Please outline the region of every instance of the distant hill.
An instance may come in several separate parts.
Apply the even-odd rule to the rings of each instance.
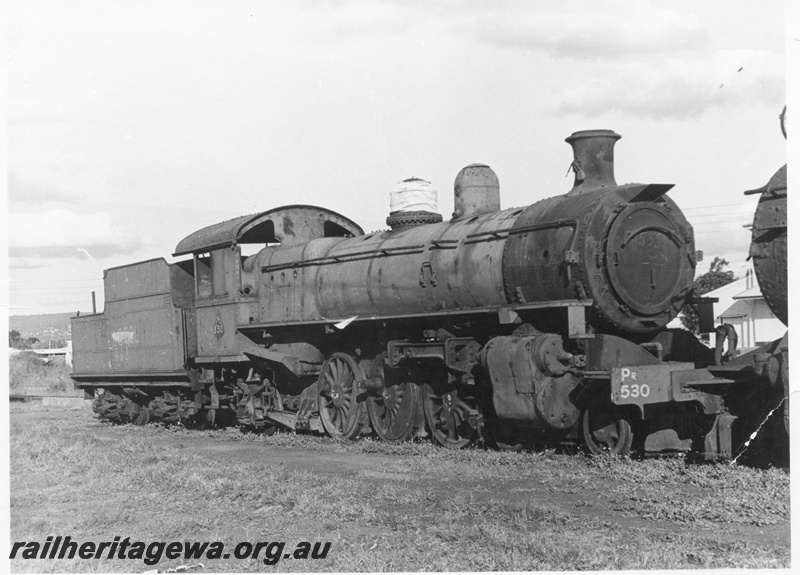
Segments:
[[[70,325],[70,317],[75,316],[74,312],[63,313],[9,316],[9,330],[17,330],[23,338],[31,337],[35,337],[43,341],[50,339],[69,339],[71,334]]]

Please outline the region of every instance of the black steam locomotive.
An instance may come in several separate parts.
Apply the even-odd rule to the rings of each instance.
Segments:
[[[553,441],[582,442],[593,452],[627,453],[634,447],[643,452],[691,451],[707,459],[730,458],[783,394],[766,354],[743,360],[742,367],[714,366],[714,354],[687,332],[665,328],[691,298],[696,259],[693,230],[662,184],[615,184],[612,151],[619,136],[611,130],[580,131],[567,138],[574,151],[574,186],[569,192],[517,209],[500,210],[498,178],[488,166],[475,163],[463,169],[455,180],[455,214],[445,223],[438,212],[412,204],[389,213],[388,230],[368,234],[347,218],[323,208],[293,205],[208,226],[179,242],[174,256],[192,256],[171,264],[160,258],[105,271],[105,311],[72,318],[75,382],[94,397],[94,410],[105,418],[142,424],[155,419],[192,425],[238,425],[254,429],[286,428],[319,432],[345,440],[370,432],[393,443],[427,435],[445,447],[460,448],[481,437],[497,445],[527,445]]]

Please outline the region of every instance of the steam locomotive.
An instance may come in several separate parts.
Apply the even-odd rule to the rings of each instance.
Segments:
[[[787,167],[785,163],[770,179],[766,185],[756,189],[746,191],[745,195],[761,195],[753,219],[751,243],[748,259],[752,261],[754,271],[766,303],[772,312],[784,325],[788,326],[788,250]],[[782,338],[762,346],[750,354],[736,358],[730,363],[729,368],[738,365],[747,368],[750,363],[755,367],[763,365],[763,370],[772,389],[771,399],[768,403],[771,417],[763,421],[764,434],[767,438],[766,446],[769,462],[776,462],[780,465],[788,464],[789,440],[789,414],[790,395],[789,372],[789,337],[787,331]],[[786,106],[779,116],[782,134],[786,139]]]
[[[208,226],[181,240],[173,256],[186,258],[170,264],[161,258],[105,270],[105,311],[72,318],[74,381],[94,399],[93,410],[106,419],[144,424],[153,419],[202,426],[236,424],[256,431],[283,428],[323,433],[346,441],[371,432],[386,441],[399,442],[426,436],[448,448],[462,448],[480,437],[498,446],[534,445],[543,442],[583,443],[590,452],[692,452],[705,459],[731,458],[783,392],[767,353],[745,360],[740,367],[714,366],[714,354],[688,332],[665,328],[689,300],[707,309],[691,292],[697,260],[692,226],[667,194],[672,184],[615,184],[613,147],[620,136],[608,129],[572,133],[574,185],[570,191],[520,208],[500,209],[498,176],[485,164],[468,165],[455,177],[454,216],[446,222],[425,198],[425,182],[411,179],[399,187],[384,231],[367,234],[347,217],[323,208],[294,204]]]

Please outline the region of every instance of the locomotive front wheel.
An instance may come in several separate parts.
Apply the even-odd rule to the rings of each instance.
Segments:
[[[411,382],[404,382],[394,385],[387,385],[382,391],[380,395],[368,397],[366,404],[371,424],[377,435],[384,441],[397,443],[411,440],[421,424],[421,411],[419,386]]]
[[[633,437],[630,423],[616,410],[598,408],[585,410],[582,423],[583,435],[588,451],[593,454],[608,453],[619,456],[625,456],[630,453]]]
[[[351,440],[357,437],[366,423],[367,416],[364,402],[358,402],[359,387],[365,378],[361,368],[352,356],[337,352],[332,355],[323,365],[318,383],[319,389],[318,403],[320,418],[326,432],[333,438]]]
[[[450,449],[460,449],[469,445],[477,438],[477,430],[473,424],[476,420],[477,410],[470,406],[467,398],[459,397],[457,390],[446,391],[440,394],[436,392],[432,386],[426,383],[423,389],[423,403],[425,418],[430,429],[434,440],[441,445]]]

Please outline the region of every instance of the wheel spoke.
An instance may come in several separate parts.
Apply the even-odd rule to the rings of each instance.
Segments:
[[[471,414],[477,414],[477,408],[470,405],[468,401],[476,405],[475,398],[465,395],[462,391],[455,389],[439,394],[430,384],[426,384],[423,391],[423,402],[425,418],[436,442],[451,449],[458,449],[468,445],[477,437],[477,431],[470,423]]]
[[[606,452],[616,455],[623,456],[629,454],[632,443],[633,436],[629,422],[612,407],[590,409],[585,412],[583,418],[583,434],[586,446],[589,452],[595,454]]]
[[[370,396],[367,400],[367,408],[373,429],[378,436],[385,441],[396,442],[406,441],[414,437],[419,429],[421,420],[420,415],[421,411],[419,387],[409,381],[386,386],[379,395]]]
[[[340,439],[354,439],[360,433],[365,421],[365,405],[357,401],[358,386],[363,377],[358,365],[352,357],[342,353],[337,352],[326,361],[321,371],[319,382],[319,412],[322,425],[326,432],[333,437]]]

